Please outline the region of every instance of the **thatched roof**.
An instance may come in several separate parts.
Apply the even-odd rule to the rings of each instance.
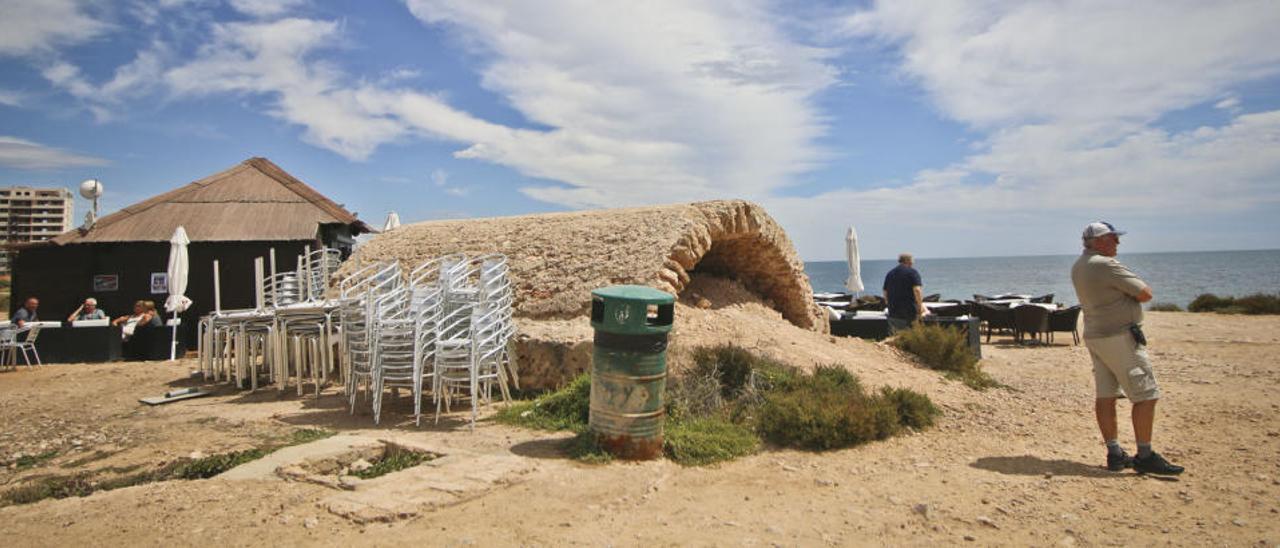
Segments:
[[[516,289],[516,316],[534,319],[564,319],[585,315],[589,310],[591,289],[618,284],[644,284],[678,295],[690,280],[690,272],[705,272],[735,278],[766,299],[791,322],[804,328],[826,331],[827,320],[814,303],[807,275],[787,235],[760,206],[744,201],[717,201],[666,206],[546,214],[487,219],[434,221],[405,225],[375,238],[358,249],[339,276],[371,261],[399,259],[408,269],[432,257],[455,252],[480,253],[499,252],[508,256]]]
[[[319,224],[353,224],[353,233],[371,232],[370,227],[343,208],[265,158],[254,157],[221,172],[125,208],[101,218],[87,231],[74,229],[52,239],[54,245],[107,242],[168,241],[179,224],[184,227],[191,241],[287,241],[310,240],[317,237]]]

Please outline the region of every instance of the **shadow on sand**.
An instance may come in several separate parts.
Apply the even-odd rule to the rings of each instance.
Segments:
[[[1057,476],[1069,476],[1113,479],[1118,478],[1133,477],[1132,472],[1111,472],[1100,466],[1060,459],[1048,460],[1028,455],[1012,457],[983,457],[978,459],[969,466],[976,468],[1010,475],[1039,476],[1050,474]]]

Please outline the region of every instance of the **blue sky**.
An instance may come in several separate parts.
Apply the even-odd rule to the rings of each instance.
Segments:
[[[1084,1],[790,2],[765,0],[624,2],[423,0],[347,2],[312,0],[160,0],[156,1],[0,0],[0,185],[73,186],[86,177],[100,177],[107,189],[103,206],[110,211],[257,156],[265,156],[376,225],[393,209],[405,222],[741,197],[760,203],[786,228],[804,259],[839,259],[846,225],[857,226],[867,258],[887,258],[903,250],[934,257],[1073,253],[1083,224],[1103,218],[1130,230],[1123,251],[1280,248],[1280,34],[1280,4],[1270,1]]]

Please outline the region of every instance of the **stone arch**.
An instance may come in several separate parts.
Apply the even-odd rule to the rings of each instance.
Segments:
[[[825,317],[813,302],[812,291],[803,267],[784,231],[757,205],[743,201],[698,203],[706,222],[694,224],[672,248],[658,277],[673,294],[680,294],[694,272],[703,272],[736,279],[753,292],[765,298],[790,322],[806,329],[828,331]]]
[[[643,284],[679,295],[689,282],[691,273],[706,272],[733,278],[768,301],[790,322],[805,329],[827,332],[827,318],[813,302],[811,288],[802,264],[785,232],[760,206],[739,199],[650,207],[543,214],[501,218],[435,221],[406,225],[379,236],[359,248],[338,276],[371,261],[398,260],[407,268],[429,258],[451,252],[507,254],[516,291],[516,317],[534,320],[574,319],[588,314],[591,289],[617,284]]]

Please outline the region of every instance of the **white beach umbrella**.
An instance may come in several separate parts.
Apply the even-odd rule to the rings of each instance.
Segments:
[[[846,287],[850,292],[857,293],[862,292],[864,288],[860,273],[860,263],[857,234],[854,228],[850,226],[846,235],[846,257],[848,265],[849,275],[846,281]]]
[[[401,225],[400,219],[397,213],[393,211],[391,211],[388,216],[382,230],[384,232],[390,231],[397,228]]]
[[[185,230],[182,226],[178,226],[170,240],[171,246],[167,272],[167,276],[169,295],[165,304],[165,309],[173,313],[173,339],[171,345],[171,360],[176,359],[177,332],[177,319],[178,313],[186,310],[193,302],[184,295],[188,284],[189,263],[188,246],[190,242]]]

